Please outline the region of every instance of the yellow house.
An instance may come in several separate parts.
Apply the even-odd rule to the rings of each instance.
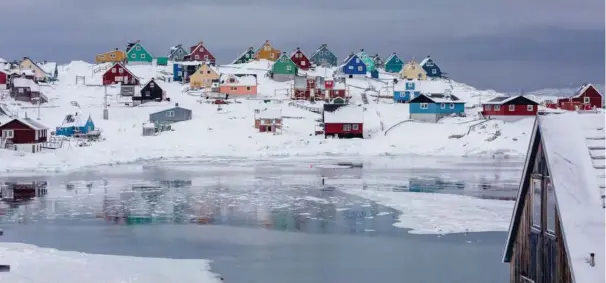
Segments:
[[[411,79],[426,80],[427,76],[426,72],[417,61],[413,59],[413,60],[405,64],[402,69],[400,73],[400,77],[403,79]]]
[[[198,69],[195,73],[190,76],[190,88],[206,88],[211,87],[213,82],[217,82],[220,77],[219,71],[214,67],[208,64],[204,63]]]
[[[117,48],[114,50],[110,51],[96,55],[95,58],[95,62],[98,63],[117,62],[121,62],[125,61],[126,56],[125,52]]]
[[[255,54],[255,59],[259,60],[260,59],[264,59],[272,61],[276,61],[281,55],[281,51],[277,49],[273,48],[269,41],[270,40],[266,40],[262,47],[257,50]]]
[[[29,58],[28,57],[24,57],[21,61],[19,66],[20,70],[31,70],[34,72],[34,76],[37,82],[38,81],[45,81],[49,75],[39,66]]]

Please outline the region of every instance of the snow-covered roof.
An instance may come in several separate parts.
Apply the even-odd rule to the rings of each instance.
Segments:
[[[55,62],[46,62],[44,63],[38,63],[39,67],[46,73],[49,74],[53,74],[57,67],[57,63]]]
[[[324,111],[323,116],[324,114],[324,123],[363,123],[364,119],[363,107],[355,105],[346,105],[341,107],[340,107],[333,111]]]
[[[231,74],[224,74],[220,76],[220,81],[222,85],[239,86],[252,86],[257,84],[257,81],[255,76],[250,75],[246,75],[238,76]],[[229,79],[234,77],[235,81],[234,83],[229,83]]]
[[[169,57],[174,54],[174,53],[180,49],[183,49],[182,45],[180,44],[173,46],[169,49],[169,55],[168,55]]]
[[[292,58],[297,52],[301,52],[301,55],[302,53],[304,57],[305,55],[300,49],[300,47],[299,49],[298,47],[294,49],[291,53],[289,57],[290,58]]]
[[[78,113],[74,113],[76,114],[67,114],[61,126],[66,128],[71,127],[84,127],[90,117],[90,115],[85,116]]]
[[[255,116],[259,119],[278,119],[282,118],[282,113],[281,109],[277,108],[272,108],[274,109],[270,109],[260,110],[260,112]]]
[[[154,123],[143,123],[142,127],[146,129],[155,129],[156,127]]]
[[[35,130],[41,130],[48,129],[47,127],[40,123],[36,121],[29,118],[16,118],[14,119]]]
[[[390,61],[393,57],[397,57],[399,58],[395,52],[394,52],[387,58],[386,58],[385,62],[390,62]],[[401,61],[400,59],[400,63],[404,64],[401,62]]]
[[[424,66],[427,62],[428,61],[431,59],[430,56],[425,57],[420,63],[419,62],[420,66]]]
[[[12,72],[16,74],[29,76],[33,76],[35,75],[35,71],[31,69],[22,69],[20,70],[13,70]]]
[[[605,282],[605,228],[606,224],[603,200],[605,181],[604,177],[605,153],[605,115],[601,113],[582,113],[570,112],[566,114],[539,116],[538,126],[555,195],[556,203],[562,227],[562,233],[571,270],[571,274],[574,282]],[[587,261],[591,253],[595,253],[595,266],[591,266]]]
[[[6,63],[7,61],[5,59],[1,58],[0,59],[0,63]]]
[[[322,44],[321,46],[310,55],[310,58],[315,56],[316,54],[324,49],[328,50],[330,52],[327,47],[327,44]]]
[[[437,94],[421,94],[424,96],[428,98],[434,102],[435,103],[465,103],[457,97],[453,95]],[[413,103],[413,101],[410,102]]]
[[[40,88],[38,84],[34,81],[30,79],[24,78],[14,78],[13,81],[13,85],[16,87],[26,87],[30,88],[30,91],[37,92],[41,91],[40,90]]]
[[[236,58],[231,64],[236,64],[237,61],[249,52],[252,51],[254,51],[254,48],[252,47],[247,48],[243,53],[242,53],[238,56]]]
[[[520,97],[522,97],[534,102],[534,101],[522,95],[518,95],[516,96],[499,96],[492,99],[483,103],[484,104],[497,105],[501,105],[511,101]]]
[[[394,91],[406,91],[406,83],[414,82],[415,86],[414,91],[417,91],[423,94],[443,94],[446,90],[450,90],[451,86],[445,81],[441,80],[422,80],[413,79],[409,80],[400,80],[394,87]]]
[[[584,94],[590,87],[593,87],[599,94],[603,96],[596,87],[591,84],[588,83],[583,85],[578,89],[577,90],[570,98],[577,98]]]

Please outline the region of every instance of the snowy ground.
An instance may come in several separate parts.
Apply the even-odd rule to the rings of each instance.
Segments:
[[[289,105],[287,101],[275,101],[267,105],[259,100],[238,99],[238,103],[230,104],[220,111],[213,104],[197,103],[198,97],[189,95],[182,91],[187,88],[177,83],[160,83],[173,102],[151,103],[134,108],[125,106],[120,98],[114,95],[110,96],[109,121],[102,120],[104,88],[99,86],[101,73],[93,74],[91,65],[78,61],[59,68],[59,82],[55,85],[43,86],[43,91],[51,101],[40,109],[40,120],[52,130],[61,124],[66,114],[79,110],[84,115],[90,114],[97,126],[101,128],[106,139],[89,147],[77,147],[76,142],[72,142],[57,150],[34,154],[22,153],[0,150],[0,172],[23,171],[56,172],[106,164],[128,163],[145,160],[190,158],[195,157],[229,157],[250,159],[284,157],[353,156],[363,157],[401,155],[468,156],[492,156],[496,153],[520,157],[525,154],[533,121],[532,117],[515,123],[491,121],[475,127],[479,108],[468,109],[467,118],[447,118],[436,124],[413,122],[398,123],[408,119],[408,104],[391,104],[389,100],[372,101],[365,108],[365,140],[333,140],[313,135],[318,114]],[[143,122],[147,121],[150,113],[171,107],[175,103],[193,110],[194,118],[190,121],[174,124],[174,131],[151,137],[141,136]],[[259,97],[287,99],[286,90],[292,82],[275,82],[263,76],[268,68],[267,62],[254,62],[249,64],[222,66],[218,67],[221,72],[254,73],[259,75]],[[253,126],[254,110],[259,108],[280,108],[285,117],[285,127],[281,135],[258,133]],[[499,94],[493,91],[480,91],[463,84],[452,82],[453,93],[467,102],[469,107]],[[354,102],[361,102],[362,89],[371,85],[380,90],[382,95],[389,93],[383,82],[369,79],[350,79],[348,83]],[[164,72],[170,71],[170,67],[140,66],[130,66],[131,71],[141,78],[143,82]],[[38,118],[38,109],[24,103],[19,105],[9,101],[9,106],[22,117],[26,114],[32,118]],[[85,76],[87,85],[75,84],[76,76]],[[330,75],[331,69],[314,71]],[[78,102],[80,110],[71,105],[72,100]],[[463,137],[450,138],[454,135]]]
[[[84,282],[95,283],[157,283],[172,282],[195,283],[220,282],[216,276],[210,272],[209,262],[205,260],[185,260],[154,258],[142,258],[121,256],[99,255],[62,251],[30,245],[17,243],[0,243],[0,263],[10,265],[11,269],[9,273],[0,273],[0,282],[23,283],[42,283],[47,282],[80,283]]]

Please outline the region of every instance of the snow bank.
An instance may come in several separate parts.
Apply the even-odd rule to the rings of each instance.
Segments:
[[[481,199],[472,197],[459,195],[406,192],[384,192],[355,189],[343,189],[344,192],[356,195],[379,203],[402,212],[394,226],[410,229],[409,233],[416,234],[440,234],[470,232],[503,231],[508,231],[511,215],[515,201],[510,201]]]
[[[205,260],[149,258],[88,254],[76,252],[69,252],[17,243],[0,243],[0,263],[9,264],[12,269],[7,273],[0,273],[0,282],[23,283],[39,283],[48,282],[79,283],[83,282],[94,283],[160,283],[171,282],[196,283],[219,282],[215,274],[210,272],[209,261]]]

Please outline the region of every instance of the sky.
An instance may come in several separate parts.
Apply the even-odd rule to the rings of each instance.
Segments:
[[[139,40],[155,56],[166,56],[171,45],[180,44],[190,46],[201,40],[216,57],[219,64],[230,63],[249,46],[258,47],[268,39],[275,47],[288,52],[299,47],[309,54],[325,43],[340,58],[363,49],[372,54],[380,54],[385,57],[395,51],[403,60],[422,59],[429,54],[452,79],[483,89],[493,89],[506,92],[523,92],[546,88],[572,87],[587,82],[604,84],[605,43],[604,0],[518,0],[496,1],[474,0],[426,0],[422,1],[364,0],[309,0],[303,1],[281,0],[127,0],[84,1],[80,0],[21,0],[2,3],[2,15],[3,23],[0,27],[0,58],[11,60],[27,56],[38,61],[46,60],[66,63],[72,60],[94,61],[94,55],[117,47],[123,49],[129,41]]]

